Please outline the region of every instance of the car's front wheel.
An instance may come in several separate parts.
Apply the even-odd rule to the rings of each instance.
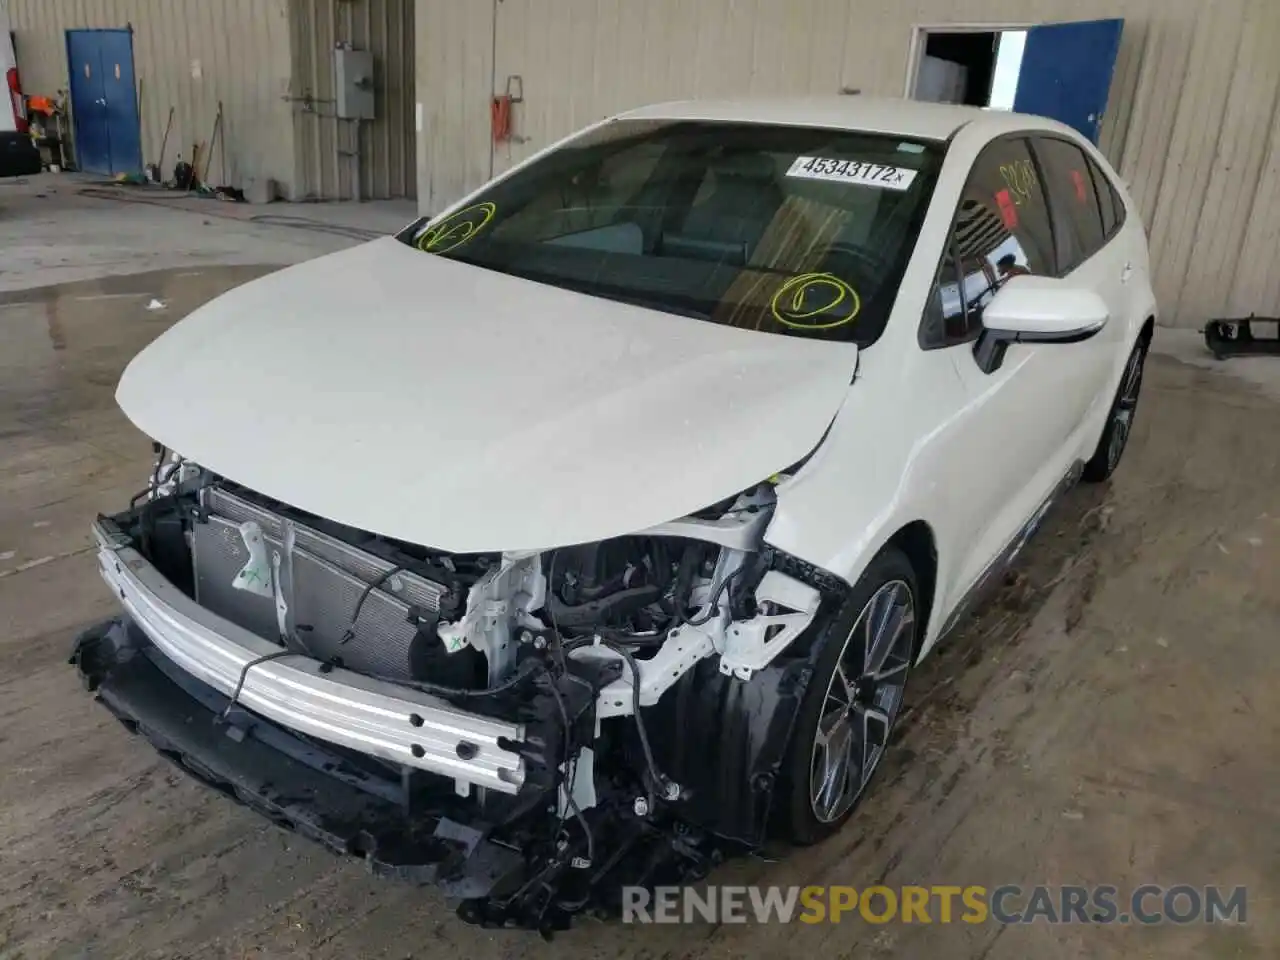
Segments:
[[[918,596],[916,576],[904,553],[888,546],[870,563],[835,617],[802,702],[784,770],[785,827],[792,841],[803,844],[818,842],[840,829],[862,797],[883,756],[902,705],[906,681],[916,647]]]

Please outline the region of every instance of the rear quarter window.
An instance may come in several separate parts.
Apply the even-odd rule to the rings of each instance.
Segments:
[[[1094,160],[1089,159],[1089,165],[1099,199],[1103,221],[1105,238],[1110,239],[1123,226],[1125,219],[1125,205],[1113,181]]]

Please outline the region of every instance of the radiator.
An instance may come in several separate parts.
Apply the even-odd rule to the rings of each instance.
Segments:
[[[200,492],[208,521],[194,524],[192,545],[196,600],[207,609],[269,640],[280,642],[281,633],[275,598],[238,590],[231,584],[250,557],[239,532],[241,522],[256,521],[262,529],[274,571],[278,569],[278,589],[287,606],[286,629],[312,657],[323,660],[338,658],[347,669],[398,679],[410,678],[414,643],[434,642],[434,638],[422,638],[410,613],[417,612],[434,620],[444,588],[411,572],[395,571],[368,594],[353,625],[352,619],[366,586],[395,569],[393,564],[319,531],[292,521],[215,486]],[[291,559],[285,552],[286,523],[292,523],[294,547]],[[340,641],[349,627],[354,635],[346,644]]]

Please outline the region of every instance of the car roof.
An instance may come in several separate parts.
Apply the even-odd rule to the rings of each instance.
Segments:
[[[994,131],[1008,131],[1011,114],[1003,111],[995,112],[975,107],[856,95],[783,98],[768,97],[724,100],[689,100],[654,104],[620,114],[618,119],[650,119],[695,120],[774,124],[864,131],[943,141],[968,124],[990,124]],[[1026,116],[1027,127],[1041,127],[1044,119]]]

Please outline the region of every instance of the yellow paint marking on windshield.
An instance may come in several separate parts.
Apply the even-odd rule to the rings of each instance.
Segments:
[[[771,313],[778,322],[792,329],[811,331],[831,329],[851,323],[860,314],[861,298],[851,285],[832,274],[824,273],[809,273],[795,276],[781,285],[775,293],[770,304]]]
[[[428,228],[419,238],[416,245],[421,251],[435,253],[446,253],[470,240],[490,222],[496,213],[496,207],[491,201],[470,206],[456,212]]]

